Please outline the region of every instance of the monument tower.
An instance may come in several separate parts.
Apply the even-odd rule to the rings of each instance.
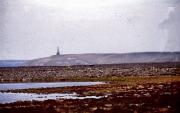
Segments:
[[[57,48],[57,52],[56,55],[60,55],[59,49],[59,45]]]

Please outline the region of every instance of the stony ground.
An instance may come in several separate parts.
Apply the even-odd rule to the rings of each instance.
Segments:
[[[1,83],[6,82],[45,82],[66,81],[87,81],[92,80],[90,81],[105,80],[110,79],[113,77],[135,76],[169,76],[167,75],[179,76],[180,74],[180,62],[175,62],[173,63],[143,63],[137,64],[139,63],[129,64],[124,64],[104,65],[100,65],[80,66],[73,66],[59,67],[55,66],[43,67],[26,67],[6,68],[0,68],[0,81]]]

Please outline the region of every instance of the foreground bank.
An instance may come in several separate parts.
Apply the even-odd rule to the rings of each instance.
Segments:
[[[111,81],[107,84],[102,84],[90,86],[78,86],[72,87],[50,88],[46,88],[26,89],[12,90],[8,90],[5,92],[20,93],[34,93],[39,94],[39,93],[43,94],[62,93],[68,92],[69,94],[73,92],[77,93],[80,97],[93,96],[103,97],[101,98],[91,98],[77,99],[79,98],[73,99],[62,99],[51,100],[53,99],[42,101],[19,101],[14,103],[4,104],[0,104],[0,113],[31,113],[35,112],[42,113],[115,113],[119,112],[124,113],[176,113],[180,112],[180,77],[175,76],[175,77],[171,76],[167,77],[160,76],[162,77],[130,77],[132,78],[127,77],[124,81]]]
[[[102,65],[82,66],[60,67],[28,67],[6,68],[0,68],[0,76],[2,84],[9,82],[46,82],[69,81],[101,81],[107,84],[101,84],[86,86],[77,86],[57,87],[37,88],[19,89],[0,90],[1,93],[15,94],[19,93],[24,94],[30,94],[41,95],[37,98],[42,101],[34,100],[30,100],[26,101],[22,99],[16,102],[0,104],[0,113],[31,113],[35,112],[42,113],[119,113],[117,112],[124,113],[179,113],[180,103],[180,63],[149,63],[147,64],[132,64],[110,65]],[[63,94],[67,94],[68,97],[72,96],[76,96],[76,98],[57,98]],[[45,95],[50,95],[53,94],[59,94],[53,96],[56,98],[49,98],[49,96],[42,97]],[[45,100],[41,100],[45,98]]]

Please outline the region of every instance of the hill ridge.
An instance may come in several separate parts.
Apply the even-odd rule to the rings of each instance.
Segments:
[[[94,53],[76,54],[71,54],[55,55],[49,56],[51,57],[40,58],[28,61],[23,65],[26,66],[64,66],[81,65],[89,65],[108,64],[113,64],[132,63],[150,63],[155,62],[153,63],[162,62],[180,62],[180,52],[135,52],[133,53]]]

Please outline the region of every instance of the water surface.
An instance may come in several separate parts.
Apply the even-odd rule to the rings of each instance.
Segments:
[[[39,101],[51,100],[64,99],[99,99],[103,97],[101,96],[88,96],[82,97],[75,93],[60,93],[44,94],[28,93],[8,93],[10,92],[6,93],[7,92],[1,93],[0,91],[0,103],[3,104],[7,103],[11,103],[19,101],[34,101],[32,100]]]
[[[2,104],[7,103],[11,103],[19,101],[34,101],[32,100],[39,101],[43,101],[51,99],[51,100],[64,99],[86,99],[90,98],[92,99],[96,99],[103,98],[100,96],[90,96],[80,97],[77,93],[73,92],[65,93],[59,93],[45,94],[27,93],[20,93],[4,92],[0,92],[0,103]],[[106,84],[103,82],[51,82],[49,83],[1,83],[0,85],[0,89],[1,91],[12,90],[21,89],[38,88],[51,88],[60,87],[77,86],[87,86],[101,84]]]
[[[0,90],[9,90],[22,89],[37,88],[52,88],[61,87],[76,86],[87,86],[101,84],[105,84],[102,82],[50,82],[46,83],[1,83],[0,86]]]

